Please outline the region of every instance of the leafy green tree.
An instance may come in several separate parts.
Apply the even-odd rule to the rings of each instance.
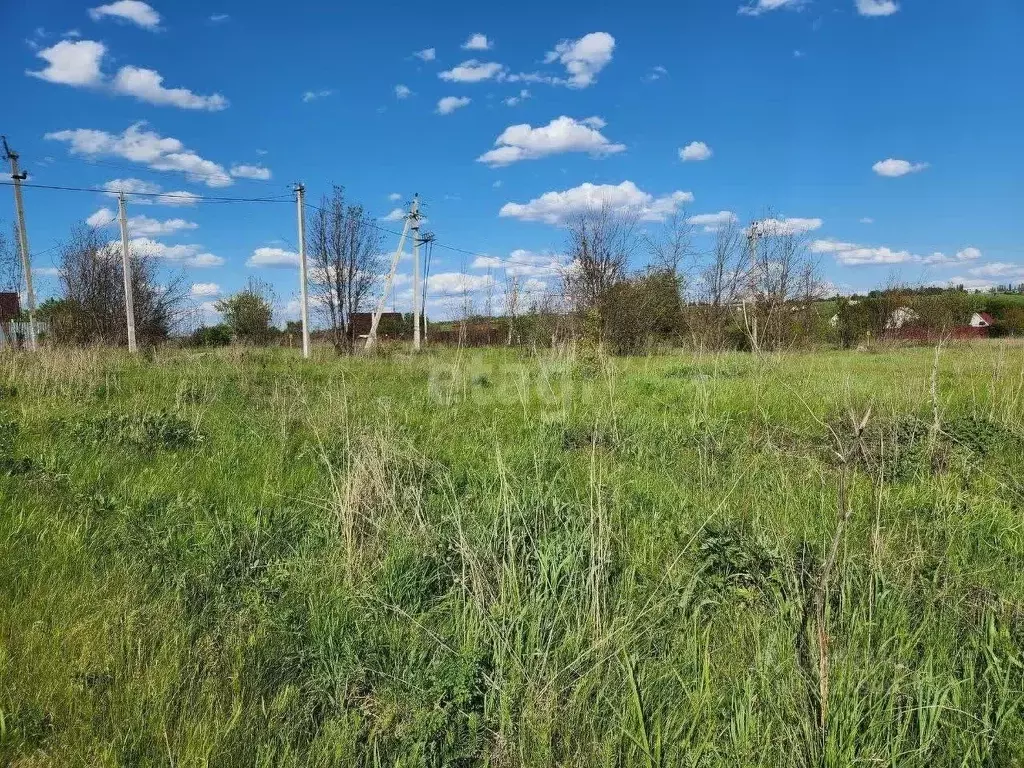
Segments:
[[[216,310],[222,314],[224,322],[230,329],[236,339],[245,343],[257,345],[267,345],[275,335],[272,328],[273,314],[273,293],[270,284],[251,278],[244,289],[228,297],[220,299],[215,305]]]
[[[997,326],[998,330],[1002,333],[1017,336],[1024,336],[1024,305],[1014,305],[1006,308],[1003,312]]]

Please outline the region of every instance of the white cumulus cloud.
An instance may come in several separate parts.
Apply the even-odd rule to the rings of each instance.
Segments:
[[[737,221],[738,219],[735,213],[728,211],[721,211],[717,213],[700,214],[689,217],[688,222],[696,226],[702,226],[705,232],[716,232],[722,227],[726,225]]]
[[[754,0],[747,5],[741,6],[737,11],[742,15],[757,16],[766,12],[785,8],[790,9],[796,9],[800,7],[804,4],[805,0]]]
[[[116,214],[110,209],[104,207],[96,211],[86,219],[86,224],[93,228],[100,228],[108,226],[116,220]]]
[[[893,0],[856,0],[856,7],[859,15],[872,17],[887,16],[894,14],[899,11],[899,5]]]
[[[257,267],[297,267],[299,263],[299,258],[298,253],[275,247],[261,247],[254,250],[252,254],[246,262],[246,266]]]
[[[562,268],[561,256],[549,254],[540,254],[524,249],[516,249],[505,259],[483,255],[476,257],[471,265],[472,269],[489,269],[494,270],[501,269],[510,275],[533,277],[549,277],[558,275]]]
[[[221,288],[217,283],[209,282],[191,284],[190,295],[194,297],[211,297],[221,295]]]
[[[473,83],[491,79],[499,76],[505,72],[504,66],[496,62],[482,62],[472,59],[463,62],[449,70],[442,71],[438,75],[441,79],[451,82]]]
[[[102,71],[102,64],[107,50],[104,44],[90,40],[64,40],[36,54],[46,61],[48,66],[38,71],[27,70],[27,74],[49,82],[77,87],[103,88],[117,94],[126,95],[151,104],[197,110],[218,111],[227,108],[228,100],[218,93],[206,96],[197,94],[186,88],[166,88],[163,84],[163,76],[154,70],[131,66],[123,66],[112,79],[107,78]]]
[[[190,181],[201,182],[211,187],[222,187],[232,185],[232,179],[223,166],[201,157],[193,151],[186,148],[180,140],[162,136],[145,128],[145,122],[130,125],[122,134],[111,134],[101,130],[87,129],[64,130],[45,134],[44,139],[67,142],[70,154],[93,158],[107,156],[119,157],[145,166],[158,171],[183,172]]]
[[[668,75],[668,70],[663,66],[659,65],[652,68],[652,69],[644,78],[646,81],[653,82],[658,80]]]
[[[400,99],[404,99],[409,97],[412,93],[411,89],[407,86],[403,84],[400,84],[395,86],[394,90],[396,98]]]
[[[448,96],[439,100],[437,104],[437,112],[442,115],[446,115],[469,104],[472,100],[468,97],[460,97]]]
[[[102,184],[107,196],[116,198],[121,191],[130,197],[132,205],[144,205],[157,204],[171,206],[189,206],[194,205],[201,199],[199,195],[185,191],[162,192],[159,185],[134,178],[111,180]]]
[[[876,163],[871,167],[877,175],[891,178],[900,177],[905,175],[922,171],[929,167],[928,163],[921,162],[915,163],[906,160],[890,158]]]
[[[789,217],[784,219],[770,218],[763,219],[753,223],[748,231],[755,232],[762,236],[780,235],[782,236],[802,234],[820,229],[824,223],[821,218],[809,218]]]
[[[476,33],[471,35],[462,46],[463,49],[468,50],[478,50],[483,51],[490,50],[493,46],[493,41],[489,40],[486,35],[480,33]]]
[[[980,267],[973,268],[969,270],[970,274],[978,276],[1003,277],[1024,277],[1024,265],[1005,262],[994,262]]]
[[[950,256],[940,252],[936,252],[922,259],[923,263],[935,265],[958,265],[965,262],[978,261],[982,256],[982,252],[978,249],[974,247],[967,247]]]
[[[564,40],[558,43],[553,50],[546,55],[545,63],[559,62],[564,65],[569,76],[566,84],[574,88],[586,88],[594,82],[598,73],[611,61],[615,43],[614,37],[606,32],[592,32],[576,40]]]
[[[198,227],[196,223],[179,218],[163,220],[156,219],[144,216],[135,216],[128,219],[129,235],[139,237],[154,237],[167,235],[184,230],[192,230]]]
[[[883,246],[867,246],[830,239],[812,241],[810,248],[811,252],[832,254],[838,263],[847,266],[878,265],[914,263],[937,266],[945,266],[962,264],[978,260],[982,257],[981,251],[973,247],[964,248],[951,256],[938,252],[926,256],[913,253],[906,250],[898,250]]]
[[[191,192],[179,190],[162,193],[154,199],[157,204],[171,206],[193,206],[202,199],[201,196]]]
[[[207,252],[202,252],[202,246],[193,244],[175,245],[168,245],[143,236],[131,239],[129,245],[132,252],[139,255],[162,259],[186,266],[203,268],[219,266],[225,263],[223,258]],[[120,243],[115,241],[112,245],[120,248]]]
[[[157,71],[126,65],[119,70],[111,85],[112,89],[118,93],[132,96],[141,101],[157,105],[167,105],[185,109],[219,111],[227,108],[228,102],[226,98],[216,93],[207,96],[196,94],[186,88],[164,88],[163,78]]]
[[[400,221],[404,219],[407,213],[401,208],[396,207],[387,214],[379,219],[382,221],[387,221],[391,222]]]
[[[559,225],[572,215],[591,209],[606,207],[616,213],[634,213],[645,221],[663,221],[666,216],[694,199],[690,192],[677,191],[661,197],[657,197],[640,189],[631,181],[624,181],[618,185],[585,183],[569,190],[548,192],[526,203],[507,203],[500,209],[499,216]]]
[[[530,98],[531,94],[528,89],[521,89],[518,94],[506,98],[502,101],[508,106],[515,106],[524,100]]]
[[[139,0],[117,0],[116,2],[92,8],[88,12],[93,21],[98,21],[106,17],[110,17],[127,21],[135,24],[145,29],[154,30],[158,29],[161,17],[158,12],[146,3]]]
[[[711,149],[705,142],[699,141],[694,141],[679,150],[679,157],[684,162],[694,162],[705,161],[712,157],[713,153]]]
[[[269,180],[272,176],[271,172],[268,168],[258,165],[240,164],[236,164],[231,167],[230,173],[232,177],[259,180]]]
[[[127,194],[137,193],[145,195],[153,195],[158,194],[161,190],[159,185],[134,178],[128,178],[126,179],[114,179],[104,183],[103,186],[109,196],[117,197],[120,192]]]
[[[496,148],[478,157],[476,161],[495,166],[502,166],[524,160],[536,159],[551,155],[572,152],[584,152],[596,156],[618,153],[626,149],[625,145],[612,143],[595,128],[566,116],[561,116],[551,121],[548,125],[535,128],[528,124],[513,125],[505,129],[495,142]],[[597,124],[603,126],[604,122],[600,120]]]
[[[211,253],[199,253],[194,256],[189,258],[186,262],[187,266],[198,267],[212,267],[224,265],[224,259]]]
[[[41,71],[25,71],[30,75],[49,82],[81,87],[100,86],[103,81],[101,63],[107,48],[101,43],[89,40],[81,40],[75,41],[63,40],[51,47],[37,52],[37,56],[47,61],[47,66]]]
[[[323,89],[315,91],[311,90],[303,92],[302,101],[306,103],[331,96],[336,92],[332,89]]]
[[[427,48],[416,52],[412,54],[423,61],[427,62],[435,60],[436,56],[436,52],[434,48]]]
[[[458,272],[444,272],[430,275],[427,281],[427,291],[433,294],[457,294],[482,290],[495,285],[495,281],[492,275],[474,275]]]
[[[1024,264],[1019,264],[1004,262],[995,262],[968,270],[970,274],[976,276],[1019,279],[1024,281]]]
[[[160,220],[141,215],[127,218],[128,228],[130,237],[147,238],[167,235],[186,230],[192,230],[198,227],[196,223],[179,218]],[[117,214],[111,209],[104,207],[96,211],[86,219],[86,224],[94,228],[102,228],[117,222]]]

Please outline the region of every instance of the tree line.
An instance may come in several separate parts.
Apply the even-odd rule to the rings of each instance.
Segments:
[[[597,205],[572,215],[564,223],[564,258],[547,291],[526,291],[519,271],[507,268],[498,303],[493,296],[497,281],[492,281],[481,313],[467,290],[454,321],[428,323],[428,341],[543,346],[570,339],[597,345],[617,354],[635,354],[658,346],[684,345],[710,349],[743,349],[757,352],[819,344],[853,346],[871,338],[886,338],[895,312],[910,312],[916,326],[938,333],[966,323],[972,312],[987,311],[996,319],[995,333],[1024,334],[1024,303],[1006,294],[972,294],[962,290],[892,286],[860,297],[838,297],[822,278],[819,258],[809,247],[807,233],[770,214],[745,225],[726,215],[715,225],[707,248],[697,249],[694,222],[680,209],[651,224],[638,213]],[[388,263],[382,231],[361,204],[350,201],[337,185],[310,210],[307,243],[310,296],[321,330],[316,334],[341,354],[352,352],[358,343],[352,317],[374,308]],[[59,250],[59,293],[38,307],[50,344],[124,344],[127,329],[120,244],[107,242],[98,230],[79,223]],[[293,343],[301,331],[294,320],[281,329],[274,324],[277,299],[271,285],[252,277],[243,289],[214,303],[222,322],[198,328],[187,340],[197,346]],[[156,257],[135,251],[129,261],[139,342],[151,346],[173,339],[189,311],[189,285],[183,273],[169,273]],[[21,282],[20,261],[0,226],[0,287],[14,291]],[[412,316],[387,319],[381,333],[393,337],[411,337]]]

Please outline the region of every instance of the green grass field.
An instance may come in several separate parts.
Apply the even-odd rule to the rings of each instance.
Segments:
[[[934,350],[661,356],[624,359],[494,350],[339,360],[324,350],[305,362],[290,350],[165,351],[148,361],[109,351],[56,351],[0,357],[0,764],[15,766],[1024,766],[1024,346],[994,343],[942,350],[933,378]]]

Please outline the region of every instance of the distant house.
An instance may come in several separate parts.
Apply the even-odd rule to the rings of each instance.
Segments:
[[[971,327],[976,328],[989,328],[995,325],[995,319],[989,314],[985,312],[975,312],[972,316],[970,322]]]
[[[885,326],[885,330],[899,330],[906,326],[914,323],[920,319],[918,313],[911,308],[903,306],[894,310],[886,321]]]

